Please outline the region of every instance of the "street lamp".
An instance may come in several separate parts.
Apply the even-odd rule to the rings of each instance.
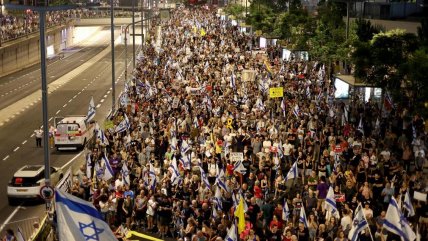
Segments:
[[[42,102],[43,129],[43,145],[44,157],[45,179],[45,186],[50,186],[50,159],[49,146],[48,105],[47,77],[46,67],[46,43],[45,30],[46,12],[51,11],[60,11],[67,10],[75,8],[74,6],[47,6],[47,0],[45,6],[29,6],[9,4],[5,5],[7,9],[20,10],[26,11],[28,9],[35,11],[39,13],[40,43],[40,57],[41,61],[40,65],[41,71],[41,80]],[[49,211],[50,207],[50,200],[46,199],[46,210]]]
[[[112,76],[111,74],[112,82],[112,106],[111,111],[112,115],[114,115],[115,109],[115,59],[114,48],[115,50],[114,43],[114,8],[113,3],[114,5],[114,0],[110,0],[110,11],[111,29],[110,27],[111,35],[111,62]]]

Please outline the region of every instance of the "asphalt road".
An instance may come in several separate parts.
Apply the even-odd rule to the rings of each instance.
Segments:
[[[108,113],[111,107],[111,53],[109,45],[110,33],[106,28],[97,33],[98,40],[73,47],[65,53],[64,58],[51,59],[47,70],[49,82],[57,81],[60,77],[81,66],[96,55],[104,54],[101,58],[88,68],[78,73],[69,81],[60,86],[54,91],[48,95],[48,113],[49,118],[59,116],[86,114],[91,96],[93,96],[97,110],[95,119],[101,122]],[[41,101],[31,102],[21,110],[10,110],[13,111],[20,111],[19,115],[15,116],[9,121],[0,126],[0,169],[2,173],[0,177],[0,232],[11,226],[16,227],[17,223],[26,226],[25,222],[16,222],[27,218],[31,224],[36,219],[44,216],[44,203],[23,202],[15,206],[8,206],[6,190],[8,183],[14,172],[24,165],[29,164],[43,164],[43,148],[37,148],[33,132],[42,125],[42,110]],[[4,109],[31,94],[40,88],[40,70],[37,65],[14,74],[0,78],[0,109]],[[64,167],[64,173],[71,163],[76,169],[78,163],[84,160],[81,151],[61,152],[51,149],[50,156],[51,166]],[[119,44],[115,49],[116,59],[115,63],[116,71],[116,98],[122,89],[124,81],[124,46]],[[132,54],[129,54],[128,63],[132,63]],[[128,49],[128,53],[133,53],[131,45]],[[5,226],[5,222],[10,223]],[[118,37],[118,31],[115,36]]]

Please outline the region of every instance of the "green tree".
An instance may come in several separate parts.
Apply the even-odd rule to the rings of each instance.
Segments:
[[[240,20],[244,19],[245,7],[240,4],[229,4],[224,8],[224,12],[228,15],[232,15],[235,19]]]
[[[377,25],[372,25],[370,21],[371,20],[366,20],[361,18],[357,18],[355,22],[356,25],[355,30],[357,36],[359,41],[366,42],[370,41],[373,37],[376,34],[380,33],[383,29],[381,26]]]
[[[410,99],[413,106],[420,110],[424,110],[425,117],[428,113],[428,109],[425,108],[424,104],[428,102],[428,74],[428,48],[422,48],[415,51],[415,53],[411,56],[406,64],[406,68],[407,78],[406,85],[409,90]]]
[[[421,26],[417,29],[419,40],[423,46],[428,47],[428,17],[427,19],[426,17],[421,20]]]

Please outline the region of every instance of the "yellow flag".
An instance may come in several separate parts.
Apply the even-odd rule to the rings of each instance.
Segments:
[[[197,33],[197,27],[195,26],[193,26],[193,32],[196,33]]]
[[[203,37],[206,35],[206,32],[203,27],[202,29],[201,27],[200,32],[200,36]]]
[[[272,74],[272,70],[270,64],[266,59],[264,62],[264,63],[267,71],[271,74]]]
[[[239,218],[238,225],[238,233],[241,234],[245,229],[245,222],[244,207],[244,203],[243,197],[241,197],[239,203],[239,204],[236,209],[234,215]]]

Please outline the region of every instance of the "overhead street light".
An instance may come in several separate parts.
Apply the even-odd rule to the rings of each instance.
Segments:
[[[45,186],[50,186],[50,159],[49,146],[48,105],[47,77],[46,66],[46,43],[45,30],[46,12],[51,11],[58,11],[74,9],[74,6],[47,6],[47,0],[44,6],[29,6],[9,4],[4,4],[7,9],[27,11],[25,10],[29,9],[35,11],[39,13],[40,41],[40,56],[41,80],[42,102],[43,129],[43,144],[44,158],[45,180]],[[46,210],[49,211],[51,202],[50,200],[46,200]]]

